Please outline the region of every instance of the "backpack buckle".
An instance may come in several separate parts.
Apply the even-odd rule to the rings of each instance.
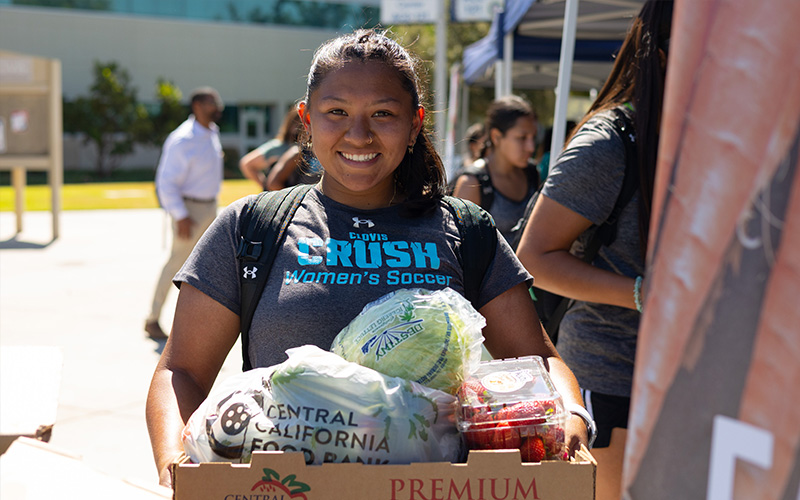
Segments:
[[[253,242],[248,240],[241,236],[237,251],[237,258],[249,261],[256,261],[260,258],[263,248],[262,242]]]

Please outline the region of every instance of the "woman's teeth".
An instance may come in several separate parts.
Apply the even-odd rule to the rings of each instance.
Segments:
[[[378,156],[378,153],[360,154],[355,154],[341,153],[343,157],[351,161],[366,162],[371,160]]]

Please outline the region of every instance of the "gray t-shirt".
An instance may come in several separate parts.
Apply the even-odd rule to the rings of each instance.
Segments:
[[[557,349],[576,376],[581,387],[604,394],[629,397],[631,392],[633,369],[640,315],[637,311],[616,306],[578,301],[566,313],[560,325]],[[596,225],[602,224],[610,215],[621,190],[625,171],[625,146],[614,125],[614,113],[606,110],[594,116],[578,131],[553,166],[543,187],[542,194],[590,220]],[[602,246],[593,262],[596,267],[629,277],[635,277],[644,273],[644,259],[640,249],[638,218],[639,195],[638,191],[620,214],[616,239],[609,247]],[[580,236],[572,248],[572,253],[581,256],[590,236],[594,230],[595,225]]]
[[[415,218],[399,217],[399,206],[367,211],[354,209],[331,200],[314,188],[308,192],[287,229],[285,241],[275,260],[266,286],[252,320],[249,350],[252,367],[274,366],[286,359],[285,349],[311,343],[328,351],[335,336],[369,303],[396,289],[405,288],[424,288],[434,290],[449,287],[464,294],[463,273],[458,256],[459,232],[451,213],[443,204],[432,214]],[[246,201],[246,197],[224,209],[201,239],[175,278],[176,284],[187,282],[237,314],[240,310],[239,280],[236,257],[239,234],[239,219]],[[478,308],[514,286],[532,279],[504,240],[499,237],[496,255],[482,283]]]
[[[519,221],[523,216],[528,203],[538,187],[531,185],[525,198],[520,201],[511,200],[495,189],[492,204],[489,210],[496,224],[498,229],[507,241],[511,242],[515,236],[511,230]]]

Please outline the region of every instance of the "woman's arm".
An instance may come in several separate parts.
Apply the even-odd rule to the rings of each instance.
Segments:
[[[456,181],[453,191],[453,196],[459,198],[471,201],[476,204],[480,205],[481,201],[481,186],[477,177],[470,174],[462,174]]]
[[[183,283],[179,293],[172,330],[151,382],[146,405],[146,419],[160,483],[165,486],[171,486],[170,464],[183,454],[181,433],[190,416],[206,398],[230,350],[239,335],[239,316],[190,285]]]
[[[269,159],[265,158],[259,148],[251,151],[241,158],[239,163],[239,167],[244,177],[255,182],[263,189],[266,182],[266,178],[264,171],[274,159]]]
[[[286,187],[289,178],[296,168],[300,161],[301,153],[299,146],[294,145],[285,152],[281,156],[273,166],[268,175],[266,185],[267,189],[272,191],[282,189]]]
[[[583,406],[578,383],[573,374],[560,357],[541,324],[525,283],[520,283],[494,299],[482,307],[479,312],[485,317],[487,324],[483,331],[487,350],[496,358],[504,358],[537,355],[543,358],[556,389],[562,397],[565,404],[573,403]],[[588,430],[581,418],[573,415],[568,419],[566,427],[566,442],[572,454],[581,444],[588,445]]]
[[[592,223],[587,219],[546,196],[539,196],[523,232],[516,252],[521,262],[534,277],[536,286],[560,295],[583,301],[607,304],[636,309],[633,296],[634,279],[595,267],[572,255],[569,251],[573,243]]]

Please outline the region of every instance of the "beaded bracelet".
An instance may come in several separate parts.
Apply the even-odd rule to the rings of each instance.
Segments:
[[[643,307],[641,293],[641,288],[643,279],[642,276],[637,276],[635,280],[634,291],[634,300],[635,306],[638,312],[643,313]]]

